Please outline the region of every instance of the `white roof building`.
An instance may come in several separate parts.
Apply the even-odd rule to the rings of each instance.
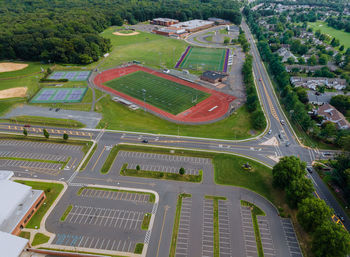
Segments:
[[[28,240],[11,234],[0,231],[0,242],[1,256],[12,257],[18,257],[26,246],[28,242]]]

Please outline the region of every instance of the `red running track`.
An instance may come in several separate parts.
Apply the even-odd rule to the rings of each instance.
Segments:
[[[230,103],[237,98],[230,95],[219,92],[175,77],[140,66],[134,65],[126,67],[107,70],[100,73],[94,79],[94,84],[104,90],[112,93],[138,105],[144,108],[146,108],[163,116],[169,119],[176,121],[190,123],[203,123],[213,121],[225,115],[229,110]],[[177,83],[197,89],[211,94],[211,96],[181,113],[174,115],[156,107],[118,91],[104,85],[102,85],[106,82],[125,75],[135,72],[140,70],[172,81]]]

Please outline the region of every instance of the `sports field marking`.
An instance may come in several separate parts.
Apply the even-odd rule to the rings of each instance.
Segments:
[[[87,91],[87,88],[42,88],[34,97],[31,101],[31,103],[62,103],[67,102],[72,103],[77,102],[81,102]]]
[[[176,67],[181,68],[185,68],[195,70],[204,70],[221,71],[225,71],[225,64],[227,60],[226,55],[227,57],[227,49],[213,49],[209,48],[191,47],[184,53]]]
[[[159,77],[143,71],[137,71],[105,83],[105,85],[118,91],[145,102],[170,113],[176,115],[192,107],[210,96],[210,94],[172,81]]]

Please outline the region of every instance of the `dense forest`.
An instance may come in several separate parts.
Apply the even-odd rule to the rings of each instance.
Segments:
[[[178,19],[182,21],[194,18],[206,19],[210,17],[217,17],[227,19],[238,25],[241,21],[241,15],[239,11],[239,3],[233,0],[130,0],[41,0],[6,0],[0,2],[0,59],[18,59],[54,62],[85,64],[98,60],[98,58],[111,49],[110,41],[101,37],[99,33],[111,25],[121,25],[125,22],[132,24],[158,17],[165,17]]]

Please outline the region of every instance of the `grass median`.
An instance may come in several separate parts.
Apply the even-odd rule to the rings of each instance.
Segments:
[[[46,243],[49,241],[50,237],[47,236],[41,233],[36,233],[38,234],[35,234],[32,244],[32,246],[34,246]]]
[[[74,207],[71,205],[69,205],[63,214],[60,219],[61,222],[62,220],[62,222],[66,220],[66,218],[72,209]]]
[[[2,119],[1,121],[5,122],[14,123],[18,123],[35,125],[48,126],[60,127],[73,128],[82,128],[86,126],[81,122],[70,119],[65,119],[55,118],[36,116],[15,116],[17,117],[13,117],[6,119]]]
[[[258,215],[265,216],[265,214],[260,208],[253,204],[249,202],[242,200],[241,201],[241,205],[244,206],[249,206],[251,209],[252,220],[253,224],[255,237],[257,246],[258,256],[260,257],[264,257],[264,255],[259,228],[257,217]]]
[[[142,223],[141,228],[143,230],[148,230],[150,221],[151,219],[151,215],[153,214],[149,213],[145,213]]]
[[[169,257],[175,257],[176,248],[178,232],[179,228],[180,218],[182,203],[182,199],[186,197],[191,197],[191,195],[190,194],[182,193],[183,194],[179,194],[177,202],[175,215],[173,228],[173,232],[171,242]]]
[[[178,173],[174,173],[155,171],[151,171],[132,169],[128,169],[127,166],[129,164],[124,164],[121,169],[120,174],[123,176],[127,176],[140,177],[157,179],[172,180],[184,182],[195,182],[197,183],[202,181],[203,172],[200,169],[199,174],[200,175],[194,175],[184,174],[182,175]]]
[[[32,217],[28,223],[27,222],[26,228],[40,228],[40,223],[42,219],[45,214],[49,209],[58,196],[62,190],[63,188],[63,184],[53,183],[42,182],[32,181],[16,180],[14,181],[31,187],[37,190],[41,190],[45,191],[46,199],[39,209]]]

